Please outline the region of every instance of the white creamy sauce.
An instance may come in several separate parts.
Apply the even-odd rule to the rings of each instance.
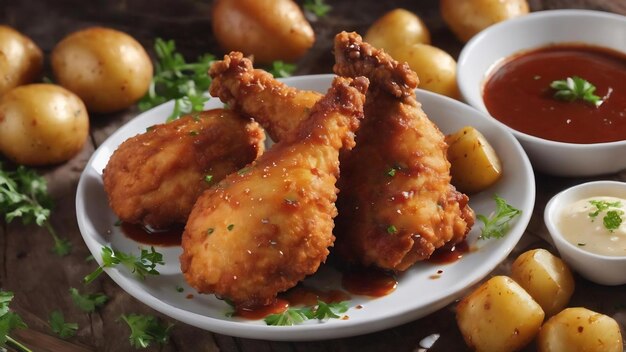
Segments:
[[[563,236],[567,241],[584,250],[598,254],[612,256],[626,256],[626,199],[602,196],[603,197],[593,197],[580,200],[564,207],[556,224]],[[616,229],[609,229],[618,216],[622,221]],[[609,221],[609,228],[605,225],[604,220],[608,216]]]

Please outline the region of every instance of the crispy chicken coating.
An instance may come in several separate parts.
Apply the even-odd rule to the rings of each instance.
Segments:
[[[156,229],[166,228],[172,225],[185,223],[197,198],[212,184],[216,183],[231,173],[238,170],[255,159],[263,152],[265,136],[258,123],[243,118],[232,111],[221,109],[215,109],[183,117],[173,122],[154,126],[147,131],[123,142],[113,154],[103,172],[103,182],[112,210],[122,221],[140,224]]]
[[[356,33],[342,33],[336,35],[334,52],[336,58],[335,73],[344,76],[367,76],[372,83],[367,95],[364,120],[356,138],[357,147],[341,156],[342,176],[338,184],[340,191],[338,203],[339,215],[336,220],[336,249],[341,256],[351,262],[400,271],[404,271],[416,262],[428,258],[436,248],[453,245],[464,239],[474,222],[474,213],[468,205],[468,197],[456,191],[450,183],[450,164],[446,158],[447,148],[443,134],[427,117],[416,98],[414,90],[418,82],[416,74],[405,64],[399,64],[387,54],[364,43]]]
[[[282,140],[251,164],[237,173],[232,174],[203,194],[195,205],[187,223],[182,240],[181,268],[187,282],[201,293],[212,293],[229,299],[238,304],[266,304],[272,302],[278,293],[292,287],[307,276],[314,273],[326,258],[333,243],[333,219],[337,213],[335,203],[337,190],[335,185],[339,172],[339,150],[354,147],[354,133],[363,114],[364,93],[368,84],[365,78],[350,79],[336,78],[328,93],[311,110],[311,117],[299,127],[293,138]]]

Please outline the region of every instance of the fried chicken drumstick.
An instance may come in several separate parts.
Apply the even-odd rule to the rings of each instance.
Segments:
[[[230,110],[215,109],[183,117],[173,122],[154,126],[148,131],[131,138],[122,143],[113,154],[103,172],[103,181],[110,205],[114,212],[122,221],[140,224],[155,229],[167,228],[172,225],[185,223],[197,198],[211,185],[256,159],[263,152],[265,136],[262,130],[256,122],[247,121]]]
[[[334,68],[336,74],[349,77],[364,76],[371,80],[365,107],[365,118],[356,136],[356,147],[342,156],[342,175],[338,185],[340,192],[338,203],[339,215],[336,220],[336,249],[341,256],[349,261],[403,272],[416,262],[430,257],[434,250],[443,246],[452,246],[464,239],[474,222],[474,213],[468,205],[468,197],[456,191],[450,183],[450,164],[446,158],[447,148],[443,134],[427,117],[416,98],[415,91],[418,81],[416,74],[406,64],[399,64],[387,54],[363,42],[359,34],[342,32],[336,36],[334,49],[336,61]]]
[[[298,129],[292,138],[283,139],[242,171],[230,175],[204,193],[196,203],[188,220],[182,240],[181,268],[187,282],[201,293],[212,293],[229,299],[238,304],[267,304],[272,302],[278,293],[292,287],[307,276],[314,273],[326,258],[333,243],[333,219],[337,213],[335,203],[337,190],[335,185],[339,172],[339,150],[354,147],[354,133],[363,114],[364,93],[368,84],[365,78],[347,79],[337,77],[327,95],[317,102],[310,112],[310,117]]]

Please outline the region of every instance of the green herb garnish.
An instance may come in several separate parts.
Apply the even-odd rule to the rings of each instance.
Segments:
[[[125,321],[131,330],[129,338],[131,346],[138,348],[148,348],[152,343],[156,343],[163,345],[168,342],[170,332],[174,325],[169,323],[162,322],[156,317],[148,315],[131,314],[129,315],[122,315],[120,318]]]
[[[275,78],[282,78],[289,77],[294,73],[296,69],[296,65],[292,64],[286,63],[280,60],[272,62],[272,67],[268,72],[272,74]]]
[[[393,225],[391,225],[387,227],[387,233],[390,234],[396,234],[398,232],[397,228]]]
[[[141,248],[141,253],[139,257],[113,249],[107,246],[102,246],[102,260],[103,264],[90,274],[83,279],[84,284],[89,284],[99,276],[103,272],[103,268],[116,266],[121,264],[130,270],[130,271],[141,279],[145,279],[146,275],[159,275],[159,272],[155,269],[156,265],[164,265],[162,254],[156,251],[152,246],[150,251]]]
[[[83,311],[89,313],[93,312],[98,308],[104,305],[108,301],[108,297],[103,293],[87,294],[82,294],[75,288],[70,288],[69,290],[73,301],[76,306]]]
[[[497,195],[493,195],[496,203],[496,208],[495,212],[491,214],[489,218],[478,213],[477,218],[484,223],[481,233],[482,234],[478,237],[482,239],[495,238],[500,238],[504,237],[509,228],[510,221],[521,214],[521,210],[517,209],[510,205],[502,198]]]
[[[78,328],[78,323],[69,323],[65,322],[63,314],[59,311],[53,311],[50,316],[49,321],[50,326],[52,331],[60,337],[60,338],[65,339],[69,338],[75,335]]]
[[[9,305],[14,297],[13,292],[0,290],[0,347],[4,347],[8,345],[21,345],[11,338],[8,333],[15,329],[22,329],[27,327],[26,325],[18,314],[9,310]]]
[[[207,183],[211,183],[211,182],[213,178],[213,176],[211,175],[206,175],[204,178],[205,182]]]
[[[595,106],[595,107],[599,107],[603,102],[601,98],[593,93],[595,92],[596,88],[593,84],[577,76],[572,76],[562,80],[555,80],[549,86],[557,91],[554,94],[554,98],[561,100],[568,101],[582,100]]]
[[[177,284],[175,288],[177,292],[182,293],[184,290],[184,288],[178,285]]]
[[[60,256],[64,256],[70,253],[72,247],[69,240],[59,237],[49,221],[52,207],[52,201],[47,191],[47,184],[45,179],[34,171],[23,166],[19,166],[15,171],[10,171],[4,170],[0,161],[0,214],[3,214],[6,222],[9,223],[16,218],[20,218],[23,224],[27,225],[33,223],[45,228],[51,235],[54,241],[53,251]]]
[[[324,0],[305,0],[303,5],[304,9],[314,14],[318,17],[323,17],[327,15],[328,13],[332,8],[330,5],[326,4]]]
[[[596,208],[596,210],[595,211],[588,214],[591,218],[594,218],[598,216],[600,212],[604,211],[611,207],[616,208],[621,207],[621,202],[619,201],[611,202],[600,200],[591,200],[588,202]]]
[[[391,177],[394,177],[396,174],[397,169],[394,167],[393,167],[388,170],[387,175]]]
[[[268,315],[264,320],[267,325],[280,326],[288,326],[300,324],[307,320],[312,319],[324,320],[332,318],[339,318],[341,313],[345,313],[348,309],[347,302],[328,303],[318,300],[317,305],[311,307],[293,308],[291,307],[280,313]]]
[[[624,213],[623,211],[619,210],[611,210],[609,211],[608,211],[603,219],[603,223],[606,229],[607,229],[612,232],[617,229],[621,225],[622,221],[621,215],[625,214]]]
[[[154,48],[157,58],[155,66],[155,73],[148,91],[139,103],[139,108],[144,111],[173,99],[175,100],[175,106],[167,121],[169,122],[176,119],[183,114],[189,113],[193,111],[202,111],[209,98],[205,93],[210,86],[211,78],[207,73],[210,65],[215,59],[214,55],[206,54],[199,57],[197,62],[187,63],[181,54],[177,52],[174,41],[157,38],[154,44]]]
[[[234,224],[229,224],[227,227],[228,231],[232,231],[234,227]]]

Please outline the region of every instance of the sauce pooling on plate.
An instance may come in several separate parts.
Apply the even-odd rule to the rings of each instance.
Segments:
[[[585,144],[626,140],[626,55],[605,48],[583,45],[570,44],[549,46],[515,55],[496,68],[485,84],[484,91],[484,101],[487,109],[492,116],[515,130],[531,135],[555,141]],[[596,87],[595,94],[604,101],[597,107],[582,100],[566,101],[554,98],[555,89],[550,87],[552,82],[576,76],[584,79]]]
[[[586,251],[607,256],[626,256],[626,199],[604,196],[581,199],[564,207],[556,224],[565,239],[569,242]]]

